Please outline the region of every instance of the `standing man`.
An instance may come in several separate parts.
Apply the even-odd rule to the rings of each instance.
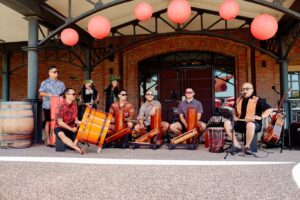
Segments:
[[[206,125],[204,122],[200,121],[203,110],[202,103],[199,101],[193,98],[195,94],[194,89],[190,87],[187,87],[185,91],[185,95],[186,99],[179,104],[178,109],[179,116],[180,120],[179,122],[175,122],[170,125],[170,127],[171,131],[175,133],[177,136],[187,131],[187,120],[186,122],[187,116],[187,111],[189,107],[192,107],[196,109],[197,111],[197,117],[199,133],[203,132],[205,130],[206,126]]]
[[[119,101],[116,102],[112,104],[109,110],[109,114],[110,114],[113,116],[109,128],[110,130],[115,131],[115,127],[114,122],[115,124],[115,113],[116,113],[120,110],[122,110],[124,115],[124,120],[127,127],[128,128],[132,129],[133,127],[133,122],[130,120],[133,120],[135,113],[135,111],[132,104],[127,101],[127,91],[124,89],[120,89],[118,95]]]
[[[63,92],[65,90],[65,86],[63,82],[58,80],[58,71],[56,67],[57,66],[51,66],[48,68],[49,78],[45,80],[44,80],[41,84],[39,91],[40,96],[44,97],[43,98],[43,102],[42,107],[43,107],[44,115],[46,123],[45,126],[46,142],[45,142],[47,146],[53,147],[53,145],[50,145],[50,135],[49,133],[50,129],[49,125],[51,120],[50,115],[50,97],[53,96],[60,96]]]
[[[246,142],[244,152],[247,155],[251,155],[252,151],[250,145],[254,136],[256,132],[260,132],[262,128],[262,119],[268,117],[272,112],[271,106],[266,103],[266,101],[259,97],[253,95],[254,91],[252,83],[244,83],[242,86],[242,96],[239,98],[237,100],[234,119],[234,130],[242,133],[246,133]],[[231,121],[224,121],[224,127],[228,135],[233,141],[233,147],[228,151],[232,154],[235,154],[241,151],[241,147],[239,143],[236,138],[235,134],[233,134]]]
[[[155,114],[156,107],[157,108],[161,108],[161,104],[159,101],[155,100],[154,99],[154,94],[152,90],[147,90],[145,94],[146,101],[141,107],[139,111],[138,120],[138,124],[135,125],[134,130],[137,135],[140,136],[144,133],[149,132],[150,130],[151,120],[151,116]],[[169,123],[162,121],[161,124],[161,133],[162,137],[157,142],[160,144],[164,143],[163,142],[163,137],[167,131],[169,127]]]

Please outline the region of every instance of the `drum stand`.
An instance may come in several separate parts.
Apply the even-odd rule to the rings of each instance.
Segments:
[[[195,129],[192,130],[187,132],[183,134],[178,136],[171,140],[171,143],[169,144],[168,145],[169,150],[176,149],[176,148],[180,148],[194,150],[198,147],[198,140],[199,134],[197,130]],[[185,144],[183,143],[190,141],[188,140],[192,140],[193,141],[189,144]],[[178,142],[179,141],[181,142]]]
[[[126,128],[119,131],[110,136],[105,139],[105,142],[103,146],[105,148],[109,147],[124,148],[122,149],[130,147],[128,142],[130,138],[131,132],[131,130],[127,128]]]
[[[123,141],[121,142],[113,141],[109,143],[105,143],[103,144],[103,148],[112,148],[112,147],[116,148],[120,148],[124,149],[129,147],[129,135],[124,136],[121,140]]]
[[[131,142],[129,143],[132,148],[133,149],[141,147],[147,147],[151,149],[156,150],[156,149],[161,147],[163,145],[161,144],[157,144],[157,141],[159,137],[161,134],[157,129],[153,129],[153,130],[136,139],[136,141],[135,142]]]

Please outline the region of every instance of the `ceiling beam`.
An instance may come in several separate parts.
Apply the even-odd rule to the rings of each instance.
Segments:
[[[0,0],[0,4],[1,3],[8,7],[25,16],[38,16],[41,24],[50,29],[53,30],[65,24],[67,18],[46,4],[44,0]],[[83,29],[75,24],[72,24],[71,27],[75,29],[81,37],[79,42],[85,45],[91,45],[93,42],[93,38]]]

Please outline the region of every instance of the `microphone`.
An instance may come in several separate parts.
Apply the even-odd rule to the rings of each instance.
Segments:
[[[276,90],[276,89],[274,85],[271,87],[273,91],[274,91],[278,94],[280,94],[280,92]]]

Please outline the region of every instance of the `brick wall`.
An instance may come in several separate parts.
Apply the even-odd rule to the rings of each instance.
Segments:
[[[219,38],[197,35],[175,35],[167,37],[159,37],[139,43],[116,54],[113,61],[106,60],[96,66],[92,73],[92,78],[101,96],[100,101],[100,108],[104,110],[104,99],[103,90],[109,85],[109,72],[111,67],[114,74],[119,74],[121,66],[123,71],[121,83],[128,91],[128,100],[134,104],[136,109],[138,105],[138,94],[139,89],[138,84],[138,63],[145,59],[165,53],[180,51],[209,51],[235,57],[236,71],[237,91],[240,91],[241,83],[247,81],[251,81],[251,60],[250,49],[245,45],[235,42]],[[276,106],[276,95],[271,91],[272,84],[279,88],[279,67],[275,60],[266,55],[257,51],[255,52],[256,66],[256,78],[257,94],[266,98],[274,106]],[[40,51],[39,74],[39,86],[42,80],[48,78],[48,72],[47,67],[50,65],[56,65],[60,72],[59,79],[63,81],[67,87],[73,87],[77,92],[81,89],[84,78],[84,74],[81,68],[75,65],[81,66],[79,62],[71,63],[54,60],[47,60],[43,59],[43,51]],[[27,93],[27,65],[13,72],[11,76],[11,87],[10,91],[12,100],[22,100],[26,99]],[[22,57],[22,53],[14,53],[11,57],[11,69],[15,69],[19,64]],[[292,64],[300,64],[300,60],[294,59]],[[266,61],[266,67],[261,66],[262,60]],[[292,52],[299,52],[299,49],[292,49]],[[1,86],[2,84],[2,77],[0,76]],[[0,87],[1,95],[2,97],[2,87]],[[2,57],[0,57],[0,61],[2,64]]]

